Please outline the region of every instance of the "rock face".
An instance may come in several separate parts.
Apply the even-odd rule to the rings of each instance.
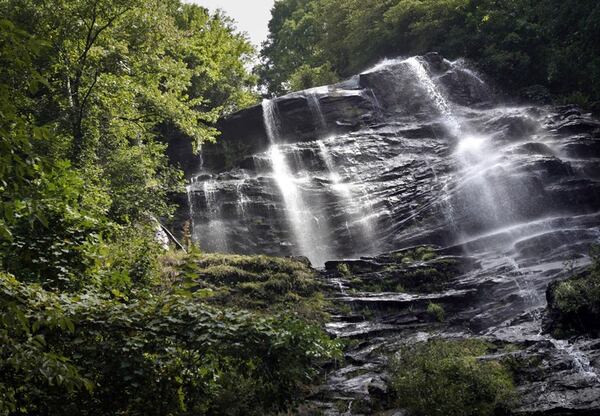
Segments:
[[[427,338],[433,333],[454,337],[479,336],[498,344],[516,344],[522,357],[535,358],[541,365],[519,372],[520,414],[597,414],[600,404],[600,385],[595,371],[600,359],[597,341],[581,340],[565,343],[540,334],[540,318],[546,304],[544,293],[549,283],[564,276],[564,261],[577,258],[579,267],[586,265],[588,248],[600,238],[600,123],[574,106],[557,107],[511,106],[500,104],[482,78],[461,61],[450,62],[436,54],[386,61],[344,83],[291,94],[240,112],[220,122],[223,135],[218,144],[204,147],[201,161],[184,163],[198,168],[189,171],[188,198],[194,237],[205,250],[307,256],[315,266],[327,265],[325,273],[342,301],[354,312],[337,317],[329,328],[335,335],[360,340],[348,356],[349,365],[331,375],[321,407],[331,414],[344,413],[331,403],[345,400],[351,414],[369,414],[372,397],[385,395],[385,357],[402,343]],[[433,247],[434,258],[402,263],[407,248],[424,244]],[[426,310],[430,302],[442,305],[448,317],[444,323],[432,322]],[[352,278],[337,272],[341,258],[360,259],[344,262]],[[407,281],[407,274],[423,280]]]
[[[397,249],[407,244],[430,243],[446,245],[509,225],[525,225],[537,219],[568,214],[565,218],[596,212],[600,199],[599,184],[600,124],[573,107],[553,108],[498,106],[486,83],[462,62],[451,63],[432,53],[424,57],[387,61],[341,84],[291,94],[272,101],[277,147],[286,169],[276,172],[262,105],[241,111],[220,122],[223,135],[217,144],[204,146],[201,160],[183,161],[192,180],[187,192],[193,214],[194,236],[205,250],[255,254],[307,255],[317,266],[332,258],[354,257]],[[286,199],[282,187],[293,191],[300,213]],[[294,221],[313,234],[304,238],[294,228]],[[312,249],[304,248],[301,239],[310,239]]]

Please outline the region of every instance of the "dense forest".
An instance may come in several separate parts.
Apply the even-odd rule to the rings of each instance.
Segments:
[[[343,80],[383,58],[437,51],[447,57],[469,59],[500,88],[513,96],[545,103],[575,103],[598,112],[600,97],[600,5],[597,1],[469,0],[277,0],[273,8],[269,37],[259,53],[228,16],[177,0],[0,0],[0,415],[244,415],[289,414],[323,376],[323,369],[334,367],[346,344],[325,333],[324,322],[335,309],[317,272],[301,258],[207,254],[190,239],[189,224],[173,233],[183,236],[182,245],[165,248],[158,236],[177,208],[174,196],[184,191],[184,172],[166,156],[168,146],[179,139],[191,143],[194,150],[219,139],[217,120],[259,102],[262,95],[271,96]],[[452,365],[463,371],[463,389],[475,384],[484,392],[473,401],[492,400],[479,414],[492,414],[497,404],[504,406],[513,399],[513,383],[507,368],[492,362],[480,365],[474,358],[496,347],[476,342],[458,345],[432,344],[429,357],[416,352],[410,364],[395,361],[394,389],[411,394],[422,387],[406,384],[406,369],[456,350]],[[598,265],[594,263],[592,284],[580,276],[576,294],[564,289],[554,312],[561,315],[560,301],[571,314],[581,313],[574,304],[597,288]],[[441,385],[454,378],[447,368],[437,369]],[[432,302],[428,314],[440,319],[443,314]],[[597,299],[588,299],[590,307],[597,314]],[[423,415],[420,403],[408,403]],[[450,403],[454,412],[465,403]],[[560,327],[569,332],[569,318]],[[338,275],[351,273],[341,265]]]
[[[594,0],[583,1],[475,0],[377,0],[337,2],[332,0],[283,0],[276,3],[269,26],[270,35],[261,52],[262,63],[256,71],[270,93],[278,95],[284,92],[330,83],[357,73],[385,57],[407,56],[435,51],[450,59],[463,58],[471,60],[501,88],[517,97],[544,102],[559,101],[594,107],[597,111],[600,98],[600,52],[597,40],[600,36],[600,5]]]
[[[227,16],[177,1],[104,0],[0,1],[0,267],[0,414],[257,414],[287,406],[299,385],[309,381],[319,360],[335,355],[338,347],[311,325],[319,317],[302,318],[265,312],[265,300],[287,286],[296,301],[312,298],[315,291],[313,275],[301,263],[255,258],[203,258],[202,264],[195,261],[195,249],[190,244],[188,253],[166,253],[156,240],[157,220],[166,218],[174,211],[167,195],[182,190],[182,173],[168,163],[165,151],[168,141],[178,133],[198,146],[219,136],[213,124],[219,117],[255,102],[255,78],[246,70],[255,50]],[[196,287],[190,275],[205,274],[204,287]],[[262,282],[261,270],[270,270],[275,277]],[[282,294],[279,301],[267,306],[280,309],[286,297]],[[189,333],[190,326],[204,329]],[[231,397],[245,397],[232,403]]]

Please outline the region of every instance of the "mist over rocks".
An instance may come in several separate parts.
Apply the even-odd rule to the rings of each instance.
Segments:
[[[327,414],[371,414],[378,405],[386,377],[386,358],[404,344],[434,335],[453,338],[480,337],[502,347],[512,344],[519,362],[542,362],[532,368],[522,364],[515,372],[520,398],[519,414],[593,414],[600,400],[597,343],[587,340],[558,341],[541,333],[541,318],[546,307],[545,290],[550,283],[565,276],[564,262],[576,258],[578,267],[586,266],[589,247],[600,241],[600,122],[575,107],[505,106],[479,74],[462,61],[451,62],[434,53],[426,56],[387,60],[342,83],[289,94],[232,115],[219,123],[223,135],[217,144],[204,147],[197,167],[189,172],[188,207],[193,226],[193,237],[206,251],[307,257],[315,267],[325,267],[323,274],[339,303],[346,306],[328,327],[333,335],[361,341],[346,354],[350,365],[332,374],[315,400]],[[343,413],[332,404],[340,400],[351,403],[365,402],[367,410]],[[443,323],[431,319],[429,304],[440,305],[444,312]],[[416,254],[417,247],[427,247],[430,255]]]

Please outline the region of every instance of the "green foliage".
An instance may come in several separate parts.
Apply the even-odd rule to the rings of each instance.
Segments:
[[[204,110],[217,109],[220,115],[227,114],[256,103],[258,99],[252,90],[256,83],[256,78],[248,73],[247,68],[252,61],[255,51],[244,35],[237,33],[233,20],[220,13],[210,16],[205,9],[184,3],[180,11],[176,13],[176,23],[179,30],[184,31],[186,38],[181,48],[182,58],[192,72],[188,93],[193,98],[201,97],[202,101],[198,107]]]
[[[60,331],[66,334],[72,334],[74,330],[73,321],[66,317],[62,309],[55,300],[55,295],[51,295],[38,287],[19,283],[11,276],[0,272],[0,414],[4,415],[30,413],[43,413],[44,405],[43,401],[47,395],[66,396],[78,391],[91,391],[93,386],[90,380],[86,379],[69,359],[48,345],[47,338],[49,332]]]
[[[493,415],[497,409],[508,407],[516,395],[512,376],[503,364],[496,361],[479,358],[488,352],[489,346],[485,342],[472,339],[453,341],[438,339],[432,339],[425,343],[419,343],[405,347],[392,358],[390,364],[391,384],[397,399],[397,405],[408,410],[411,415],[444,416],[480,416]]]
[[[218,133],[213,125],[217,117],[255,100],[251,89],[254,79],[245,68],[254,50],[243,35],[236,33],[230,19],[220,14],[210,15],[206,9],[172,0],[162,2],[134,0],[56,0],[49,3],[26,0],[0,0],[0,187],[0,268],[24,280],[39,282],[46,288],[76,290],[91,286],[121,291],[132,285],[151,281],[156,265],[155,249],[149,247],[148,233],[143,239],[125,236],[125,228],[144,228],[155,217],[168,217],[174,209],[168,201],[169,193],[180,190],[182,173],[168,164],[165,143],[188,136],[198,145],[205,141],[214,141]],[[124,259],[110,259],[108,254],[119,252]]]
[[[109,230],[111,226],[102,209],[102,204],[95,200],[94,190],[86,189],[84,182],[70,168],[68,162],[57,165],[34,181],[28,195],[33,201],[35,211],[33,217],[26,204],[19,205],[12,213],[14,218],[9,230],[13,236],[0,242],[0,260],[4,269],[17,274],[24,280],[40,282],[50,288],[79,288],[91,277],[89,273],[95,264],[95,252],[102,239],[102,233]]]
[[[317,273],[300,260],[262,256],[253,256],[210,254],[200,254],[193,251],[190,255],[174,260],[175,266],[178,270],[174,281],[180,281],[191,290],[201,293],[206,302],[216,305],[232,306],[268,315],[292,315],[307,321],[322,323],[326,317],[324,310],[328,304],[323,297],[321,285],[317,279]]]
[[[330,340],[321,329],[291,318],[276,318],[212,307],[191,296],[174,295],[142,298],[128,302],[92,293],[75,296],[56,295],[33,285],[23,284],[3,273],[0,277],[0,335],[3,341],[0,348],[0,394],[8,399],[1,409],[5,415],[13,412],[70,415],[108,415],[119,414],[142,415],[197,415],[206,414],[257,415],[284,409],[298,397],[298,390],[317,375],[321,363],[339,355],[339,345]]]
[[[53,287],[76,287],[87,278],[86,273],[94,264],[95,245],[101,240],[102,234],[112,226],[105,215],[107,206],[104,196],[75,173],[68,162],[61,160],[49,160],[38,154],[37,146],[49,140],[52,134],[47,126],[36,126],[27,110],[32,100],[28,94],[36,94],[46,81],[34,67],[34,63],[47,49],[44,44],[18,28],[9,21],[1,20],[0,48],[3,66],[0,70],[0,111],[3,116],[0,120],[0,146],[1,150],[0,186],[1,190],[0,209],[0,265],[2,269],[15,272],[23,279],[42,282]]]
[[[591,251],[592,263],[588,269],[563,281],[551,284],[548,291],[548,304],[552,321],[551,328],[555,336],[562,337],[583,333],[599,334],[600,330],[600,248],[594,246]]]
[[[372,273],[370,269],[361,270],[359,266],[353,265],[352,278],[349,282],[351,290],[374,292],[427,293],[443,291],[453,279],[461,274],[461,266],[459,261],[452,257],[440,257],[429,247],[420,247],[415,249],[405,250],[394,253],[385,259],[385,266],[377,273]]]
[[[9,227],[15,222],[15,211],[28,212],[30,216],[35,216],[35,208],[27,196],[26,192],[36,179],[39,179],[42,162],[34,153],[34,140],[44,137],[48,132],[42,128],[30,128],[26,114],[22,114],[21,107],[28,105],[27,91],[35,90],[42,79],[37,72],[32,70],[32,64],[37,52],[43,48],[43,43],[33,39],[25,32],[16,28],[12,22],[0,18],[0,159],[0,238],[5,239],[13,238]]]
[[[229,19],[221,14],[209,15],[206,9],[172,0],[161,2],[148,2],[137,0],[55,0],[52,5],[28,0],[0,0],[0,11],[4,28],[0,43],[3,68],[0,81],[2,96],[16,102],[17,107],[7,113],[19,118],[23,125],[17,132],[31,142],[38,141],[29,150],[37,157],[53,163],[67,158],[91,187],[110,195],[110,218],[121,223],[143,221],[149,213],[157,216],[170,214],[171,209],[165,201],[167,193],[178,188],[182,175],[168,166],[163,143],[189,136],[197,146],[206,141],[214,141],[218,134],[213,125],[219,116],[251,103],[255,98],[251,90],[254,79],[245,68],[254,53],[249,42],[235,30]]]
[[[445,311],[442,305],[441,305],[431,302],[428,306],[426,312],[433,318],[439,322],[443,322],[445,319]]]
[[[293,91],[303,90],[318,86],[329,85],[339,81],[339,77],[337,75],[332,69],[330,64],[328,63],[318,67],[311,67],[305,64],[300,67],[290,75],[289,82],[289,88]]]
[[[418,268],[411,270],[402,271],[395,276],[395,280],[399,282],[406,290],[414,292],[433,292],[442,290],[454,275],[454,274],[442,268],[428,267],[423,268]]]
[[[515,92],[535,85],[547,87],[555,94],[567,97],[573,93],[581,94],[586,99],[578,99],[578,103],[592,103],[600,101],[600,79],[597,75],[600,67],[600,52],[598,43],[591,40],[600,37],[600,27],[597,23],[600,12],[600,4],[591,0],[546,1],[444,0],[352,0],[341,3],[334,0],[281,0],[276,3],[270,25],[270,35],[261,52],[262,62],[259,72],[262,82],[271,93],[277,94],[306,84],[289,82],[298,67],[307,66],[302,72],[325,66],[341,77],[346,77],[363,70],[385,56],[401,56],[437,51],[450,58],[464,57],[477,63],[482,70],[503,86]]]
[[[164,254],[164,250],[155,239],[156,228],[154,223],[120,228],[113,232],[110,240],[106,240],[101,244],[97,246],[96,267],[92,274],[98,276],[98,281],[102,288],[116,296],[124,295],[135,289],[153,287],[161,282],[162,270],[160,259]]]
[[[340,263],[337,267],[338,272],[343,276],[351,276],[352,274],[352,273],[348,264],[344,263]]]
[[[400,261],[402,263],[409,265],[415,262],[426,262],[435,259],[437,255],[434,249],[430,246],[422,246],[412,249],[403,250],[393,253],[393,258]]]
[[[269,38],[263,46],[261,54],[261,64],[255,69],[270,94],[280,95],[290,89],[287,83],[296,69],[305,65],[312,68],[321,66],[324,62],[320,59],[321,49],[318,41],[321,35],[320,18],[315,0],[288,0],[275,2],[272,11],[272,17],[269,23]]]

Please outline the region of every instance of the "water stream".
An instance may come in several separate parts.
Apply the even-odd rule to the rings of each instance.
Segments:
[[[293,233],[294,239],[298,247],[298,253],[307,257],[316,265],[321,265],[332,256],[328,251],[327,232],[327,224],[320,222],[317,216],[313,213],[309,204],[305,201],[299,179],[294,176],[279,142],[279,122],[277,118],[276,102],[268,100],[263,100],[263,114],[265,126],[271,146],[268,152],[273,170],[273,175],[283,199],[286,215]]]
[[[489,90],[480,76],[461,61],[429,61],[421,56],[412,58],[386,60],[342,85],[314,89],[284,97],[262,102],[262,121],[269,149],[251,154],[253,167],[215,174],[188,185],[188,198],[197,240],[210,249],[306,256],[317,266],[330,259],[371,254],[424,241],[447,246],[459,246],[475,257],[500,259],[492,263],[512,271],[502,274],[535,308],[540,301],[539,289],[530,282],[531,276],[515,267],[532,256],[538,240],[547,239],[557,253],[566,245],[561,240],[592,241],[598,233],[596,222],[591,225],[576,215],[592,212],[589,207],[573,208],[559,205],[570,198],[552,192],[568,192],[560,183],[574,174],[571,166],[556,156],[565,153],[557,143],[555,132],[542,133],[550,118],[545,109],[496,106],[469,106],[464,97],[490,103]],[[372,120],[360,128],[351,124],[354,119]],[[290,107],[292,98],[299,106],[304,99],[305,109]],[[315,129],[306,136],[303,132],[311,122]],[[300,112],[310,120],[299,125]],[[335,128],[346,128],[351,130],[340,134]],[[232,216],[230,206],[235,206],[236,216]],[[322,180],[323,168],[328,178]]]
[[[376,243],[372,220],[374,215],[371,204],[366,203],[362,203],[353,189],[353,185],[347,183],[343,181],[338,172],[330,152],[327,146],[323,140],[318,140],[317,143],[319,149],[320,155],[323,160],[328,171],[332,190],[339,198],[340,203],[343,207],[346,218],[346,229],[350,229],[348,223],[358,224],[361,232],[358,238],[363,241]],[[353,239],[358,236],[352,236]]]
[[[195,238],[205,250],[241,253],[307,256],[315,267],[336,259],[355,259],[358,272],[349,277],[332,274],[330,282],[337,300],[348,304],[353,312],[328,324],[328,330],[339,337],[360,340],[351,364],[331,375],[328,383],[336,398],[349,396],[345,409],[324,414],[354,413],[383,368],[381,355],[373,358],[372,351],[390,348],[390,352],[411,337],[426,339],[431,328],[438,334],[455,336],[445,331],[483,335],[511,343],[529,340],[557,365],[551,370],[591,385],[598,382],[595,351],[579,341],[561,342],[541,333],[546,288],[550,282],[564,276],[564,261],[575,256],[583,259],[590,245],[600,241],[600,214],[598,160],[589,154],[591,139],[569,123],[587,122],[593,132],[600,124],[573,110],[555,110],[543,107],[508,107],[499,105],[482,78],[463,61],[450,62],[434,57],[389,59],[342,83],[264,101],[260,107],[238,115],[244,121],[235,134],[221,139],[233,141],[236,153],[204,162],[218,167],[204,172],[187,187]],[[395,251],[424,244],[435,246],[442,261],[456,262],[459,272],[446,288],[424,293],[407,292],[399,285],[386,286],[386,293],[377,285],[387,272],[394,278],[404,255]],[[432,323],[426,309],[429,302],[444,306],[448,323]],[[411,272],[421,267],[428,274],[435,265],[419,261],[409,266]],[[572,398],[558,387],[552,386],[561,405]],[[358,289],[352,286],[364,277],[366,285]],[[543,396],[542,392],[532,391],[533,400]]]

